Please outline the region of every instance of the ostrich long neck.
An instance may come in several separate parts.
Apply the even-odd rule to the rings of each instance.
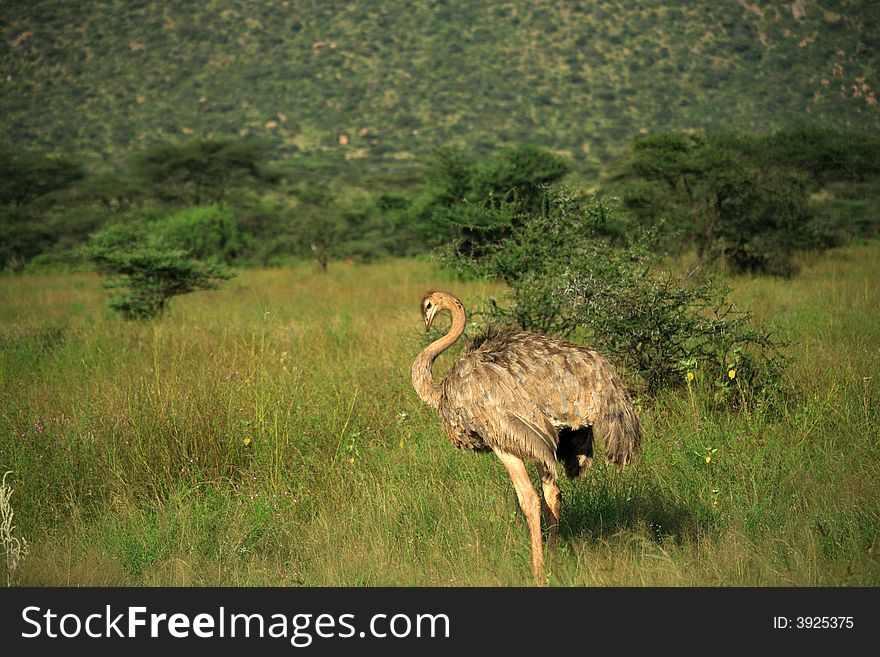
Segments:
[[[442,383],[434,380],[432,373],[432,366],[437,357],[457,340],[464,331],[466,320],[465,312],[460,303],[451,303],[448,307],[452,315],[452,326],[446,335],[430,344],[420,352],[412,366],[412,383],[419,397],[434,408],[438,408],[442,390]]]

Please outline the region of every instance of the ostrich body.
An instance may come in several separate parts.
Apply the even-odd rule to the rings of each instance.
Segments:
[[[614,368],[602,355],[585,347],[529,332],[497,331],[475,338],[442,380],[435,380],[431,372],[435,359],[461,336],[466,326],[465,309],[459,300],[446,292],[431,292],[423,298],[421,308],[427,332],[438,312],[449,309],[453,321],[448,333],[422,350],[412,365],[412,383],[420,398],[437,410],[446,434],[458,448],[494,452],[508,471],[529,527],[532,565],[536,581],[544,584],[541,514],[548,526],[548,545],[555,549],[561,505],[556,462],[562,462],[568,477],[583,475],[592,463],[594,431],[604,443],[606,459],[619,465],[627,465],[640,446],[640,425],[631,402]],[[525,460],[536,462],[544,499],[538,496],[526,469]]]

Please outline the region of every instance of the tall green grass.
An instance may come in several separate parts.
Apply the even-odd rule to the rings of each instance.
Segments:
[[[443,434],[435,414],[418,400],[409,383],[409,365],[424,342],[417,302],[428,289],[449,289],[473,308],[497,287],[456,281],[426,262],[406,260],[369,265],[337,264],[324,276],[309,267],[243,272],[219,291],[176,298],[164,318],[146,323],[123,322],[106,310],[99,278],[90,275],[6,277],[0,284],[0,471],[12,470],[16,524],[32,549],[15,574],[19,584],[33,585],[530,585],[528,534],[507,475],[494,457],[456,451]],[[699,379],[688,389],[639,402],[646,435],[644,455],[625,471],[599,465],[584,479],[564,483],[560,553],[547,564],[551,583],[569,585],[878,585],[877,537],[880,526],[877,369],[880,364],[880,247],[873,245],[835,251],[814,262],[796,280],[736,279],[734,296],[764,321],[774,321],[794,339],[786,383],[791,392],[774,407],[748,406],[736,412],[720,411]]]

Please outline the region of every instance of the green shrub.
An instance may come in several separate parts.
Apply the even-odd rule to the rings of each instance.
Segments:
[[[503,149],[492,157],[481,159],[473,158],[459,149],[449,148],[438,150],[429,169],[427,190],[422,193],[428,202],[417,205],[419,212],[412,221],[437,226],[439,233],[455,237],[456,248],[465,256],[480,257],[485,246],[506,236],[520,215],[539,211],[549,188],[563,178],[570,170],[570,164],[559,155],[534,147],[527,146],[519,148]]]
[[[162,242],[176,246],[186,252],[191,258],[202,259],[215,258],[229,263],[233,261],[243,248],[243,241],[232,210],[212,205],[203,207],[196,207],[183,210],[150,225],[150,229]]]
[[[695,245],[704,264],[719,260],[734,272],[750,271],[786,276],[797,272],[793,254],[800,250],[818,248],[827,242],[821,234],[822,225],[816,222],[814,205],[810,201],[811,186],[808,177],[790,166],[766,157],[767,138],[735,133],[715,133],[704,135],[670,133],[639,137],[634,142],[613,185],[642,225],[655,226],[661,217],[685,240],[679,242],[680,250]]]
[[[543,332],[586,343],[608,355],[650,393],[667,386],[685,385],[687,372],[698,366],[715,373],[722,384],[727,381],[727,372],[739,368],[741,380],[749,379],[751,391],[766,391],[775,385],[785,363],[777,352],[782,342],[768,330],[752,327],[751,316],[728,301],[728,289],[709,280],[698,280],[695,274],[680,277],[664,270],[653,246],[654,233],[644,231],[623,247],[615,247],[608,236],[610,226],[626,219],[620,203],[600,196],[582,196],[563,191],[549,195],[544,212],[522,215],[508,237],[492,244],[481,258],[465,258],[454,246],[445,251],[446,262],[459,269],[503,280],[508,285],[507,299],[502,302],[491,300],[486,313],[491,321],[511,323],[522,329]]]
[[[763,140],[761,149],[755,154],[764,161],[796,169],[805,173],[820,187],[836,182],[862,182],[880,177],[880,137],[874,133],[844,128],[802,123],[783,128]]]
[[[111,308],[119,312],[127,319],[140,319],[156,317],[163,312],[172,297],[198,290],[215,289],[220,281],[231,278],[233,274],[227,266],[216,260],[201,261],[193,257],[192,253],[174,244],[170,237],[174,231],[166,233],[149,225],[114,224],[93,235],[87,250],[98,271],[110,277],[107,286],[120,291],[108,302]]]
[[[29,260],[52,247],[66,235],[67,227],[64,222],[53,222],[51,215],[66,191],[84,177],[85,173],[80,163],[64,158],[56,158],[0,147],[0,270],[9,268],[16,272],[22,272]]]
[[[48,250],[55,242],[57,237],[46,223],[40,219],[29,216],[25,210],[11,207],[0,207],[0,269],[8,268],[17,273],[23,271],[28,261],[44,251]]]

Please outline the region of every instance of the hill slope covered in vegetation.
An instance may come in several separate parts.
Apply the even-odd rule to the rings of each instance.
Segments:
[[[82,156],[111,164],[125,154],[166,139],[242,136],[269,137],[283,156],[297,152],[339,151],[349,159],[402,160],[423,156],[440,144],[459,143],[481,151],[529,142],[568,155],[581,170],[594,171],[632,135],[647,131],[734,127],[762,131],[804,119],[873,130],[880,124],[877,102],[880,4],[863,0],[705,3],[622,0],[551,2],[547,0],[476,3],[459,0],[370,3],[335,0],[266,1],[97,0],[87,3],[46,0],[5,4],[0,21],[0,118],[4,140],[20,148]]]

